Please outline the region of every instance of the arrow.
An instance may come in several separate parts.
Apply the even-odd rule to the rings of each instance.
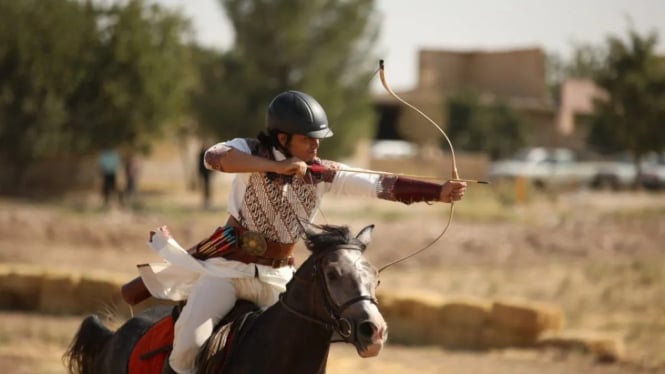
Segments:
[[[322,165],[318,164],[313,164],[308,166],[311,172],[319,173],[331,170],[341,172],[346,172],[377,175],[396,176],[412,178],[416,179],[435,180],[440,180],[440,177],[430,176],[426,176],[410,174],[398,173],[394,173],[382,171],[377,171],[361,169],[350,168],[330,169]],[[459,178],[457,179],[450,179],[447,181],[455,181],[471,183],[484,184],[490,184],[490,182],[482,180],[464,179]]]

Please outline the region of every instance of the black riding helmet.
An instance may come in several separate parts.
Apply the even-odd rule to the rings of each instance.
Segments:
[[[313,138],[327,138],[333,136],[333,132],[329,128],[326,114],[322,106],[312,97],[302,92],[296,91],[287,91],[279,94],[273,99],[269,105],[266,117],[266,127],[269,132],[273,131],[277,131],[289,134],[298,134],[307,136]]]

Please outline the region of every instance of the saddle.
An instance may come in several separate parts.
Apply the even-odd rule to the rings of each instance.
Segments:
[[[243,338],[254,320],[261,312],[259,307],[249,301],[238,300],[233,308],[216,326],[211,336],[202,348],[197,359],[199,363],[199,369],[203,371],[215,368],[213,372],[222,372],[224,365],[232,354],[233,344]],[[182,308],[182,304],[174,307],[172,313],[155,323],[139,340],[132,350],[130,357],[128,370],[128,374],[160,374],[165,363],[172,349],[174,334],[174,326]]]

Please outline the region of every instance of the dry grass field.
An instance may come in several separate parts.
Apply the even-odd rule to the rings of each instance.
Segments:
[[[500,186],[472,186],[467,199],[457,205],[452,225],[440,241],[421,254],[382,272],[381,292],[426,292],[448,297],[466,297],[493,300],[523,300],[558,306],[565,314],[565,330],[615,337],[625,344],[625,360],[612,364],[599,364],[590,356],[575,351],[550,349],[528,350],[511,349],[476,352],[445,350],[439,347],[407,346],[390,343],[378,358],[363,360],[349,347],[335,344],[330,355],[329,372],[400,373],[415,371],[422,373],[620,373],[665,372],[665,195],[650,193],[599,193],[584,191],[555,195],[531,195],[527,204],[511,204],[511,189],[502,190]],[[226,219],[223,203],[224,188],[216,190],[214,210],[200,210],[199,196],[183,189],[165,193],[162,189],[145,187],[139,204],[133,210],[117,206],[101,209],[96,195],[73,195],[58,201],[34,202],[0,199],[0,262],[39,265],[60,270],[112,272],[131,278],[135,275],[134,265],[156,259],[145,243],[149,230],[166,223],[178,241],[186,246],[206,235]],[[408,206],[379,201],[328,198],[317,217],[319,222],[350,225],[355,231],[372,222],[378,227],[367,255],[377,267],[418,249],[438,235],[448,219],[448,206],[419,204]],[[0,311],[0,373],[64,373],[59,359],[82,317],[28,314],[17,311]],[[299,248],[299,259],[307,255]]]

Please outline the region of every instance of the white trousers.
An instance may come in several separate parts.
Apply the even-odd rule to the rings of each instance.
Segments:
[[[255,277],[249,278],[225,278],[208,275],[202,275],[191,291],[186,304],[183,309],[175,324],[173,348],[169,360],[171,368],[179,374],[191,374],[195,372],[195,359],[198,352],[201,347],[211,335],[215,326],[232,308],[238,298],[252,301],[261,307],[266,308],[278,301],[279,290]]]

